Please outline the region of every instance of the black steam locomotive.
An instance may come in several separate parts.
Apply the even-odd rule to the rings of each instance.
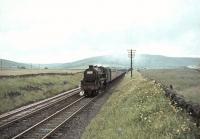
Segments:
[[[82,81],[81,82],[81,88],[84,92],[84,95],[90,97],[97,95],[99,91],[100,90],[106,87],[109,82],[111,82],[111,70],[110,68],[106,68],[101,66],[97,66],[89,65],[89,68],[84,71],[84,77]]]

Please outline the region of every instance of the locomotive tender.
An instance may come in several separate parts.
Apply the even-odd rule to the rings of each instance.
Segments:
[[[97,66],[89,65],[89,68],[84,71],[84,76],[82,81],[81,82],[81,88],[84,92],[84,95],[90,97],[97,95],[99,91],[100,90],[106,87],[109,82],[111,82],[112,78],[111,80],[111,75],[112,73],[110,68],[106,68],[101,66]]]

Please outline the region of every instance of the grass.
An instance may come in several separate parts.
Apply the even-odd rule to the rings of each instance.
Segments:
[[[2,113],[13,109],[21,106],[27,104],[53,96],[61,92],[63,92],[71,89],[77,87],[80,83],[81,78],[82,80],[82,73],[77,73],[73,75],[47,75],[39,76],[25,77],[5,78],[1,78],[0,81],[0,113]]]
[[[185,113],[178,109],[175,109],[172,105],[171,107],[169,100],[162,94],[164,93],[160,85],[155,84],[151,81],[145,79],[138,73],[134,73],[134,78],[130,79],[130,75],[126,76],[123,80],[117,87],[110,90],[110,92],[114,92],[108,100],[101,109],[99,113],[91,122],[86,129],[81,139],[146,139],[191,139],[198,137],[200,129],[196,128],[195,124],[190,121]]]
[[[83,70],[77,70],[79,69],[75,70],[64,70],[58,69],[60,70],[52,69],[15,69],[17,70],[11,69],[13,70],[0,70],[0,76],[3,76],[16,75],[32,74],[47,73],[74,73],[82,71]]]
[[[157,69],[155,70],[144,70],[140,72],[145,76],[145,77],[157,80],[162,83],[168,86],[171,84],[173,85],[175,90],[177,90],[177,92],[181,94],[188,100],[190,100],[196,102],[200,102],[200,85],[199,87],[200,79],[200,72],[192,69]]]

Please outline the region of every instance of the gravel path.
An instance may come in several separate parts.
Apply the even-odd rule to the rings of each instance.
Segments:
[[[111,93],[113,89],[121,80],[117,81],[116,81],[112,87],[104,93],[99,94],[99,97],[86,108],[72,119],[71,121],[67,123],[52,136],[51,138],[62,139],[80,139],[85,129],[92,119],[93,118],[96,116],[104,103],[105,103],[111,94]]]

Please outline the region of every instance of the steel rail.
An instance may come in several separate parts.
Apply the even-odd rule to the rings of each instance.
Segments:
[[[73,89],[62,93],[52,97],[48,98],[44,100],[42,100],[38,102],[25,106],[23,106],[21,107],[6,113],[1,114],[0,117],[0,121],[7,118],[8,117],[10,117],[19,113],[28,109],[32,108],[33,107],[37,107],[35,106],[41,105],[47,102],[52,100],[63,96],[71,92],[80,90],[80,87]]]
[[[55,113],[46,118],[34,125],[24,131],[17,135],[12,138],[12,139],[16,139],[21,137],[25,134],[26,134],[31,131],[35,128],[47,121],[56,116],[71,106],[76,103],[82,100],[84,97],[82,97],[72,103],[63,108]]]
[[[11,124],[12,124],[12,123],[25,118],[29,116],[34,114],[35,113],[39,112],[44,109],[49,107],[66,99],[70,97],[79,93],[80,89],[81,88],[77,88],[66,92],[65,93],[65,94],[60,95],[53,98],[50,98],[52,99],[46,101],[46,104],[42,103],[44,104],[40,104],[41,105],[45,105],[43,106],[41,106],[41,107],[30,112],[28,112],[28,113],[18,117],[17,118],[4,123],[5,124],[0,125],[0,129]],[[24,111],[28,110],[28,108],[24,110]],[[37,107],[38,106],[40,105],[38,103]],[[36,107],[36,106],[32,106],[32,107]]]
[[[43,137],[40,139],[46,139],[47,138],[52,134],[59,128],[64,124],[70,120],[77,114],[87,106],[94,100],[98,97],[97,96],[93,98],[88,102],[76,111],[69,117],[62,122],[62,123],[57,126],[51,131]]]

